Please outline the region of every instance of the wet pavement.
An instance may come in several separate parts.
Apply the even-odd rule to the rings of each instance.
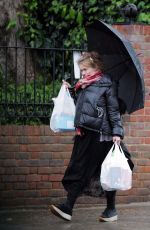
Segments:
[[[10,209],[6,209],[0,210],[0,230],[85,230],[97,230],[101,229],[106,230],[128,230],[132,229],[139,230],[150,230],[150,201],[145,203],[137,203],[125,205],[117,205],[118,215],[118,221],[110,223],[99,222],[98,220],[99,214],[103,211],[104,207],[103,206],[99,207],[79,208],[75,208],[73,214],[72,221],[68,222],[62,220],[54,216],[46,208],[42,208]]]

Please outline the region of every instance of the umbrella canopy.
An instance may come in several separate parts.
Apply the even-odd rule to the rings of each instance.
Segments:
[[[140,62],[130,42],[120,33],[111,26],[99,20],[97,20],[90,25],[86,27],[87,38],[88,42],[88,51],[97,51],[101,56],[105,68],[105,72],[111,75],[113,79],[118,82],[118,97],[126,104],[126,112],[131,113],[137,110],[144,108],[144,102],[145,92],[144,87],[143,70]]]

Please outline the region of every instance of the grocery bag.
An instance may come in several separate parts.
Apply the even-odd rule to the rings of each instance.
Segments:
[[[62,85],[58,95],[57,98],[53,98],[54,104],[54,106],[50,120],[50,128],[55,132],[74,131],[75,129],[74,125],[75,109],[75,105],[73,100],[68,89],[65,85]]]
[[[127,190],[131,188],[132,186],[132,172],[127,161],[127,158],[126,158],[122,149],[117,143],[115,143],[110,150],[103,162],[101,168],[100,180],[102,188],[107,191],[120,190]]]

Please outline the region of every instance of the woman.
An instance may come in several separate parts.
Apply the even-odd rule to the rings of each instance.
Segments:
[[[66,220],[71,220],[73,207],[78,196],[87,191],[87,190],[93,181],[99,180],[101,165],[104,159],[112,146],[113,142],[117,142],[119,144],[124,135],[119,108],[116,86],[112,81],[110,77],[102,72],[102,63],[99,54],[95,52],[84,52],[78,62],[82,77],[82,79],[78,81],[71,93],[75,100],[76,106],[76,113],[74,122],[76,129],[76,134],[71,158],[62,181],[63,185],[67,192],[67,198],[65,203],[58,205],[51,205],[50,208],[53,214]],[[107,206],[103,213],[99,217],[99,221],[113,221],[117,220],[117,214],[115,206],[115,201],[116,191],[105,191]],[[63,83],[69,88],[69,83],[65,82]],[[102,194],[100,189],[97,193],[99,196]],[[89,189],[87,194],[92,195],[89,191]],[[128,153],[127,155],[128,159],[130,157]],[[98,191],[98,187],[96,183],[97,189]]]

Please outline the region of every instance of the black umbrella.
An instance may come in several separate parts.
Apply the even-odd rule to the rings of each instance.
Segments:
[[[137,110],[144,108],[144,99],[145,95],[143,75],[143,70],[137,55],[134,50],[130,42],[120,33],[111,26],[99,20],[97,20],[90,25],[86,27],[87,36],[88,44],[88,51],[97,51],[101,56],[105,68],[105,72],[111,75],[118,83],[118,95],[121,100],[126,104],[126,112],[131,113]]]

